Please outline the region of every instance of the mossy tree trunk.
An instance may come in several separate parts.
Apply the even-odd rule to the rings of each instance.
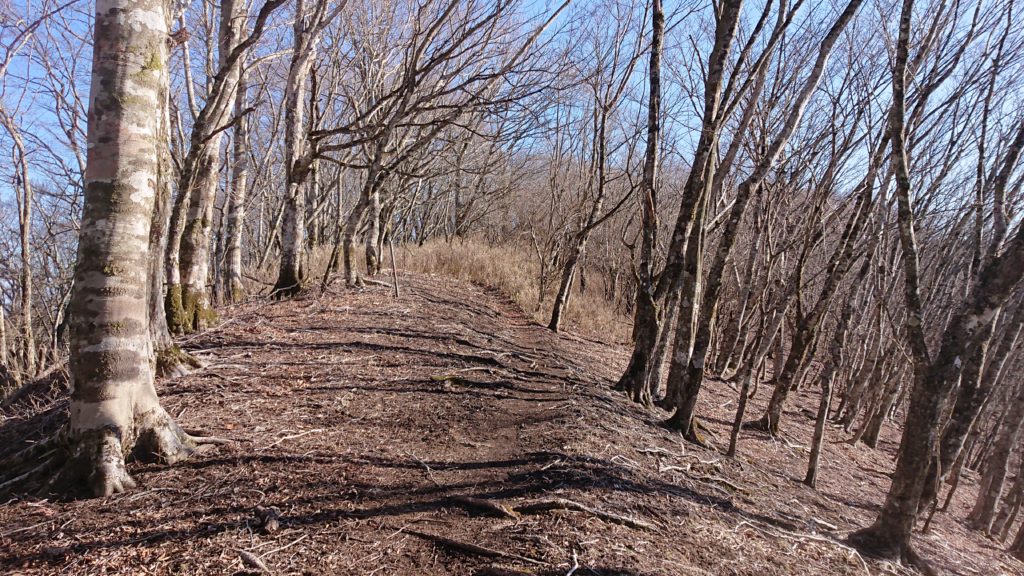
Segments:
[[[204,328],[216,317],[213,311],[209,277],[214,206],[219,184],[220,152],[223,129],[230,121],[240,78],[241,59],[230,57],[240,42],[241,29],[246,17],[245,4],[239,0],[226,0],[220,4],[220,24],[218,38],[218,73],[208,101],[193,127],[189,157],[186,161],[179,187],[190,195],[180,247],[181,293],[181,307],[183,314],[171,318],[172,329],[179,332],[187,332]]]
[[[148,281],[149,285],[148,322],[149,332],[156,361],[156,376],[161,377],[173,377],[186,374],[189,368],[198,366],[197,361],[178,347],[172,339],[165,310],[164,286],[166,277],[165,259],[169,238],[173,171],[169,146],[159,148],[158,168],[159,172],[150,229],[149,246]],[[166,92],[162,100],[162,110],[159,137],[164,143],[169,141],[170,119],[169,101]]]
[[[78,485],[84,482],[93,495],[108,495],[135,486],[125,467],[125,459],[132,451],[172,463],[188,456],[196,446],[161,407],[154,388],[154,364],[147,317],[150,291],[148,281],[151,221],[159,183],[162,148],[160,111],[167,88],[167,62],[168,6],[164,0],[99,0],[96,4],[95,34],[88,134],[88,162],[85,178],[85,197],[70,319],[70,372],[74,383],[66,433],[71,445],[71,456],[59,476]]]
[[[298,294],[303,286],[303,261],[306,244],[306,197],[304,185],[313,163],[313,150],[309,139],[306,118],[306,104],[307,82],[313,63],[320,33],[336,12],[327,13],[328,2],[315,2],[311,8],[306,0],[297,0],[293,25],[294,46],[285,89],[285,171],[286,181],[281,238],[281,258],[274,290],[275,297],[286,297]]]

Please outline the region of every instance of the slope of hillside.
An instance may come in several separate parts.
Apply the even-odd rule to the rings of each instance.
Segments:
[[[798,399],[784,441],[744,433],[737,461],[687,444],[657,425],[659,415],[642,411],[608,389],[626,360],[623,348],[548,332],[493,291],[438,277],[404,274],[399,300],[385,287],[327,293],[281,303],[256,302],[226,311],[219,327],[182,343],[209,364],[196,373],[160,386],[164,404],[186,428],[234,440],[213,453],[178,466],[132,465],[139,489],[105,499],[69,502],[23,499],[0,505],[0,574],[576,574],[666,575],[671,574],[873,574],[906,572],[898,566],[865,560],[840,542],[847,532],[869,521],[883,496],[895,440],[890,429],[879,452],[850,446],[835,436],[826,446],[817,493],[800,484],[812,422],[800,411],[817,403],[814,393]],[[1024,574],[1024,567],[947,516],[939,515],[931,535],[918,537],[922,551],[953,574]],[[712,384],[702,406],[723,440],[734,394],[726,384]],[[21,416],[0,423],[0,443],[19,443],[30,426]],[[973,475],[957,497],[953,518],[960,518],[975,488]]]

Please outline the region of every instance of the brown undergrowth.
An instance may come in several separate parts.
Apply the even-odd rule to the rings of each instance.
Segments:
[[[395,257],[401,270],[464,280],[485,288],[491,288],[512,301],[537,322],[546,325],[550,319],[551,310],[558,284],[560,270],[551,271],[542,298],[540,292],[540,267],[530,247],[511,243],[495,245],[478,238],[455,238],[450,242],[440,238],[427,241],[422,245],[409,244],[394,246]],[[563,329],[588,338],[598,339],[607,343],[628,343],[631,336],[632,321],[617,304],[606,297],[602,286],[582,290],[578,277],[562,319]],[[331,256],[331,246],[320,246],[310,252],[305,273],[305,284],[309,290],[318,290]],[[262,269],[248,271],[246,275],[252,288],[251,293],[269,295],[276,277],[276,263],[271,261]],[[382,264],[385,269],[379,279],[390,283],[391,255],[386,247]],[[358,246],[356,262],[359,274],[363,273],[362,247]],[[337,286],[344,283],[340,273],[334,273],[332,285]],[[599,276],[592,270],[590,276]]]
[[[904,568],[861,558],[840,542],[845,533],[868,522],[882,499],[895,445],[894,431],[887,429],[879,451],[844,444],[831,429],[816,492],[800,484],[812,422],[803,413],[817,398],[798,395],[781,440],[744,432],[737,461],[687,444],[657,425],[665,414],[645,412],[609,389],[627,359],[625,348],[550,333],[498,291],[435,276],[403,273],[400,299],[384,286],[332,291],[278,303],[258,301],[224,310],[218,327],[181,341],[184,348],[203,359],[206,367],[160,386],[165,407],[187,429],[235,440],[218,451],[175,466],[131,464],[139,489],[104,499],[62,502],[25,498],[0,504],[0,574],[359,574],[712,575],[867,574],[906,573]],[[959,524],[977,479],[969,474],[950,515],[938,516],[931,535],[917,538],[921,550],[952,574],[1021,574],[1024,566]],[[39,415],[61,413],[60,396],[34,395],[36,406],[4,409],[0,441],[6,447],[31,438]],[[723,444],[734,394],[725,383],[712,383],[701,405],[709,427]],[[764,408],[759,396],[751,410]]]
[[[544,325],[548,323],[560,271],[555,271],[542,299],[539,294],[539,266],[527,247],[512,245],[491,245],[478,239],[469,238],[446,242],[439,239],[426,242],[423,246],[407,245],[395,250],[399,268],[421,273],[434,274],[470,281],[478,285],[495,289],[530,314],[533,319]],[[599,290],[590,289],[582,291],[578,280],[563,316],[564,327],[589,338],[598,338],[607,343],[627,343],[630,337],[632,322]]]

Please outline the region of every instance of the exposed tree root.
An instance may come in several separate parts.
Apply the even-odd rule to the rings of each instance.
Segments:
[[[284,286],[275,285],[270,294],[270,298],[277,300],[283,300],[295,297],[301,293],[302,287],[300,283],[295,283]]]
[[[453,502],[467,508],[479,511],[491,516],[511,519],[518,518],[519,514],[511,510],[502,504],[488,500],[466,496],[456,496],[452,498]]]
[[[189,374],[192,369],[197,369],[203,366],[202,362],[175,344],[167,348],[156,352],[156,377],[171,379]]]
[[[137,417],[135,441],[130,450],[125,449],[118,431],[111,428],[86,431],[73,435],[67,425],[49,438],[7,458],[0,465],[5,472],[0,477],[0,495],[32,493],[42,496],[59,495],[71,497],[86,496],[107,496],[134,488],[137,484],[127,470],[126,457],[141,460],[173,464],[210,450],[228,440],[210,437],[194,437],[184,432],[163,409],[158,408]]]
[[[741,427],[746,430],[759,431],[766,433],[774,437],[779,435],[780,431],[777,423],[771,423],[767,415],[755,420],[744,422]]]
[[[421,532],[406,528],[404,528],[399,531],[428,540],[440,545],[462,552],[480,556],[513,560],[536,565],[548,565],[544,561],[512,553],[500,551],[475,544],[464,542],[441,536],[429,533]]]
[[[376,280],[368,278],[362,278],[362,283],[364,284],[378,286],[382,287],[393,288],[393,284],[389,283],[385,281]]]
[[[648,530],[657,530],[657,526],[645,520],[616,514],[593,508],[577,502],[561,498],[555,498],[528,503],[515,507],[514,511],[524,514],[528,514],[551,510],[566,510],[582,512],[610,522],[637,529]]]
[[[685,426],[675,414],[671,417],[663,422],[661,425],[668,429],[681,432],[683,438],[689,442],[708,449],[713,448],[706,438],[709,436],[713,436],[713,432],[705,426],[696,418],[692,418]]]
[[[880,559],[897,560],[916,569],[926,576],[942,576],[940,572],[929,562],[924,558],[909,544],[901,544],[899,540],[880,533],[873,526],[851,533],[847,538],[847,543],[865,556]]]

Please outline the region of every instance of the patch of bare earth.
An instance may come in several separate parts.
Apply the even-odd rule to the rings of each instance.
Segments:
[[[9,574],[465,574],[687,575],[706,574],[876,574],[903,570],[859,557],[839,542],[847,532],[869,521],[887,489],[895,432],[887,430],[881,451],[849,446],[831,429],[816,492],[801,485],[812,421],[801,412],[817,404],[816,394],[801,395],[787,417],[786,442],[745,432],[737,461],[685,444],[657,423],[666,414],[643,411],[609,389],[625,362],[625,349],[546,331],[493,291],[437,277],[403,274],[400,300],[383,287],[306,297],[282,303],[255,303],[226,310],[219,327],[182,343],[209,363],[205,369],[161,386],[162,401],[186,428],[235,440],[215,453],[174,467],[134,464],[131,469],[141,488],[105,499],[67,502],[20,498],[0,506],[0,573]],[[975,489],[969,484],[957,497],[952,515],[939,515],[931,535],[917,538],[924,552],[951,571],[962,574],[1021,573],[1024,567],[958,524]],[[735,393],[724,383],[711,383],[701,407],[724,443]],[[0,424],[0,443],[16,446],[34,428],[23,413]]]

